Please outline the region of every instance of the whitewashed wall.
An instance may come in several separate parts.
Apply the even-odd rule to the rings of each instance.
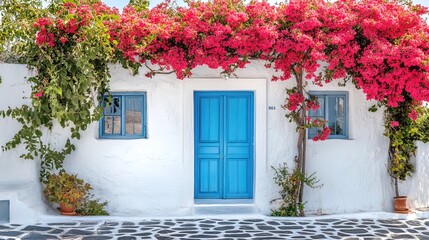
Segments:
[[[277,197],[278,190],[272,181],[273,173],[270,167],[285,161],[291,164],[296,152],[296,139],[295,126],[287,121],[282,105],[285,97],[285,88],[292,86],[293,81],[277,82],[270,81],[273,72],[264,68],[262,63],[255,62],[246,68],[237,72],[238,78],[220,79],[219,71],[202,68],[197,69],[191,79],[176,80],[174,75],[160,75],[150,79],[145,78],[143,68],[140,75],[133,77],[128,71],[116,66],[111,67],[111,91],[147,91],[148,139],[126,140],[116,140],[98,139],[98,124],[94,124],[82,135],[82,139],[76,143],[77,149],[66,161],[65,168],[92,184],[96,196],[109,202],[108,209],[112,215],[125,216],[147,216],[186,215],[191,214],[194,203],[193,194],[193,110],[192,93],[196,90],[250,90],[255,92],[255,110],[256,114],[255,129],[255,204],[262,214],[270,213],[269,201]],[[366,110],[373,104],[365,100],[365,96],[351,85],[344,88],[332,83],[324,87],[309,86],[309,90],[334,90],[349,91],[350,139],[308,143],[308,172],[315,172],[324,185],[322,189],[306,189],[305,196],[307,213],[329,214],[374,211],[391,211],[392,188],[386,171],[387,151],[387,139],[383,136],[382,121],[382,112],[371,113]],[[20,221],[20,214],[31,212],[36,215],[46,213],[38,181],[38,162],[19,160],[19,149],[8,152],[0,152],[0,200],[14,196],[18,203],[28,207],[22,211],[12,214],[12,219]],[[22,96],[27,96],[29,88],[24,78],[31,74],[24,66],[1,64],[0,72],[3,82],[0,86],[0,109],[29,102]],[[417,172],[402,188],[404,194],[408,194],[412,207],[429,207],[429,195],[426,190],[429,185],[429,145],[419,144],[419,153],[417,159]],[[0,145],[4,144],[20,127],[10,119],[0,119]],[[47,135],[53,144],[63,145],[65,130],[57,129]],[[268,106],[274,106],[276,110],[268,110]]]
[[[47,213],[45,206],[38,177],[39,177],[39,166],[38,161],[26,160],[18,158],[24,152],[22,147],[6,152],[0,151],[0,200],[10,200],[10,206],[11,210],[10,215],[12,221],[25,222],[32,222],[42,213]],[[0,84],[0,109],[6,109],[9,107],[18,107],[22,105],[31,103],[28,98],[22,99],[30,94],[30,88],[25,79],[32,74],[24,65],[0,64],[0,76],[2,80]],[[15,133],[19,130],[19,126],[15,121],[8,118],[4,119],[0,117],[0,145],[2,146],[13,137]]]

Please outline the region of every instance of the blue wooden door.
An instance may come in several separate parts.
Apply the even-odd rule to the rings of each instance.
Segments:
[[[253,92],[234,91],[234,92],[194,92],[195,154],[195,198],[204,199],[226,199],[249,198],[253,198],[253,149],[254,107]]]

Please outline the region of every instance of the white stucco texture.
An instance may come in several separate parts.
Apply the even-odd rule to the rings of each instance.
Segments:
[[[65,169],[92,184],[96,198],[109,201],[108,210],[113,216],[181,216],[193,214],[194,205],[194,153],[193,92],[200,90],[240,90],[255,91],[255,149],[254,198],[252,203],[260,214],[270,214],[270,201],[278,197],[278,189],[274,183],[272,167],[286,161],[291,167],[296,153],[296,138],[295,125],[285,118],[286,111],[281,108],[285,98],[285,88],[293,86],[294,80],[272,82],[271,77],[274,71],[264,68],[263,63],[255,61],[245,68],[237,71],[237,78],[222,79],[219,71],[201,67],[195,70],[191,79],[177,80],[174,75],[158,75],[151,79],[144,77],[145,69],[137,76],[132,76],[129,71],[117,66],[111,66],[111,91],[142,91],[147,93],[147,121],[148,139],[120,140],[99,139],[98,134],[99,123],[94,123],[82,135],[81,140],[75,141],[76,151],[66,158]],[[307,214],[333,214],[392,211],[393,188],[386,170],[388,141],[383,135],[383,111],[372,113],[367,110],[374,103],[366,100],[364,94],[350,83],[345,87],[339,87],[336,81],[321,88],[310,83],[307,90],[349,91],[349,140],[330,139],[323,142],[308,141],[306,170],[310,173],[314,172],[324,187],[316,189],[307,188],[304,195]],[[24,149],[0,152],[0,200],[10,198],[24,206],[21,215],[27,212],[35,215],[47,213],[38,181],[38,161],[23,160],[18,157]],[[28,103],[29,86],[24,77],[32,75],[23,65],[0,64],[0,75],[4,81],[0,85],[0,109]],[[416,159],[416,173],[407,181],[401,184],[401,193],[408,195],[410,208],[423,208],[429,206],[429,195],[427,190],[429,186],[429,146],[418,142],[418,153]],[[0,144],[4,145],[19,129],[19,125],[13,119],[0,119]],[[64,143],[65,130],[58,127],[46,135],[50,142],[59,147]],[[19,213],[11,215],[13,221],[21,221]],[[269,111],[269,106],[276,108]]]
[[[39,165],[38,161],[20,159],[20,156],[23,152],[23,148],[19,147],[9,151],[0,151],[0,200],[10,200],[10,215],[11,221],[20,222],[32,222],[41,214],[47,213],[43,197],[41,193],[41,186],[39,182]],[[8,108],[18,107],[22,105],[31,103],[28,97],[30,90],[30,86],[25,79],[33,74],[24,65],[4,64],[0,64],[0,75],[2,83],[0,83],[0,109],[4,110]],[[0,118],[0,145],[3,146],[9,141],[20,128],[19,124],[10,118]]]

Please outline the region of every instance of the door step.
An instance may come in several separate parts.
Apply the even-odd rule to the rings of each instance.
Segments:
[[[193,215],[232,215],[230,214],[239,215],[248,215],[246,214],[252,215],[257,214],[259,213],[255,205],[256,204],[250,203],[252,204],[246,203],[236,203],[226,204],[222,203],[222,204],[211,203],[209,204],[195,204],[193,208]]]

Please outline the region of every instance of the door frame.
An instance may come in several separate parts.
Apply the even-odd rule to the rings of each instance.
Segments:
[[[253,199],[254,195],[255,159],[254,155],[255,141],[255,102],[254,98],[255,92],[253,91],[234,90],[226,91],[224,90],[220,91],[214,90],[216,91],[194,91],[193,94],[194,104],[193,108],[194,114],[194,130],[193,128],[194,137],[194,199],[217,199],[221,200],[232,199]],[[223,110],[219,117],[222,119],[222,124],[219,125],[222,130],[222,132],[219,137],[221,138],[222,146],[220,146],[220,156],[223,156],[224,160],[219,160],[219,167],[221,170],[218,176],[219,180],[219,184],[220,197],[218,197],[219,194],[202,194],[206,196],[197,196],[199,192],[197,180],[200,176],[199,166],[200,162],[197,161],[197,148],[195,148],[198,144],[196,137],[199,133],[198,116],[194,113],[200,113],[199,109],[195,109],[200,105],[195,100],[198,98],[202,98],[207,96],[212,96],[222,98],[221,101]],[[249,142],[251,150],[249,157],[247,169],[249,169],[251,173],[246,177],[247,184],[250,184],[247,194],[241,194],[242,197],[238,196],[226,197],[229,195],[227,191],[227,182],[226,173],[227,169],[226,160],[228,155],[226,151],[227,135],[226,115],[227,113],[227,96],[246,96],[249,100],[250,105],[247,113],[249,118],[248,120],[251,126],[251,128],[249,132],[250,136]]]
[[[266,185],[272,182],[271,170],[267,155],[267,116],[268,112],[267,101],[267,88],[270,81],[266,78],[245,78],[231,79],[225,80],[216,76],[206,78],[193,78],[184,80],[181,86],[182,90],[183,114],[182,113],[183,149],[183,155],[182,159],[184,168],[183,176],[187,184],[182,188],[183,196],[191,207],[195,204],[194,193],[194,112],[194,91],[254,91],[254,122],[254,173],[253,196],[253,202],[259,208],[269,210],[268,202],[272,200]]]

